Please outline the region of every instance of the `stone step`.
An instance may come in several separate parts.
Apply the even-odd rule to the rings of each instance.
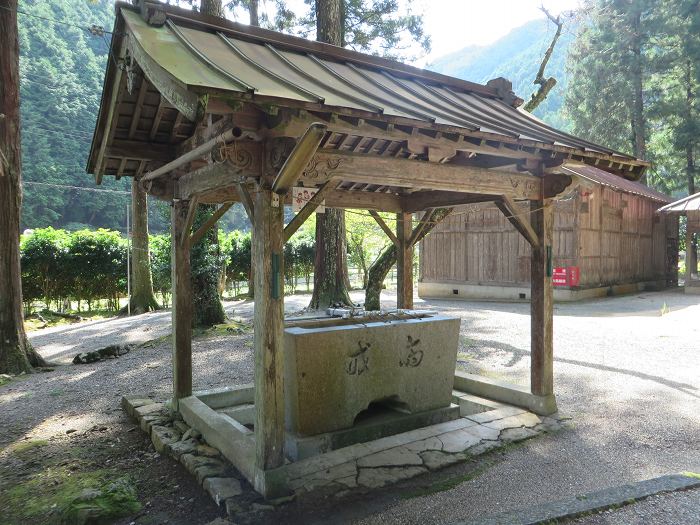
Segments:
[[[508,406],[502,403],[473,395],[456,390],[453,390],[452,398],[452,402],[460,406],[460,416],[463,417],[496,409]]]

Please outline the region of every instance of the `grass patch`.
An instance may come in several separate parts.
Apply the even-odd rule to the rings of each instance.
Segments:
[[[38,448],[48,445],[48,440],[38,439],[36,440],[26,440],[16,444],[10,447],[13,452],[18,454],[22,454],[32,450]]]
[[[410,499],[418,497],[426,496],[450,490],[465,482],[471,481],[481,475],[492,466],[493,462],[487,462],[478,466],[473,470],[467,473],[457,476],[444,479],[433,484],[409,491],[400,495],[400,499]]]
[[[18,523],[53,523],[66,524],[101,523],[135,513],[142,507],[137,499],[134,487],[128,478],[119,476],[118,471],[108,470],[71,471],[66,466],[55,468],[48,468],[20,481],[0,494],[0,508],[4,509],[0,522],[5,524]]]
[[[700,479],[700,473],[697,473],[689,471],[684,471],[686,472],[682,472],[682,475],[686,477],[697,478],[695,479]]]
[[[5,385],[9,383],[13,380],[13,377],[7,374],[0,374],[0,387]]]

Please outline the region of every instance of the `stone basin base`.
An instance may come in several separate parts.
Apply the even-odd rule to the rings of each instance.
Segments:
[[[286,424],[288,432],[298,436],[313,436],[353,428],[357,417],[374,403],[391,403],[404,413],[417,414],[450,406],[458,343],[460,320],[441,315],[419,314],[402,318],[390,315],[340,319],[329,319],[301,322],[286,328],[284,335]]]

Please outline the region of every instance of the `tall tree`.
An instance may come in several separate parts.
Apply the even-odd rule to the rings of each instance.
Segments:
[[[17,0],[0,0],[0,96],[0,373],[17,373],[30,371],[32,366],[40,366],[46,363],[33,349],[27,338],[23,325],[19,240],[20,216],[22,199],[21,180],[21,158],[19,84],[19,51],[17,21]]]
[[[130,309],[132,313],[137,314],[148,312],[159,308],[153,289],[153,283],[150,262],[148,219],[148,209],[147,194],[141,187],[136,177],[132,181],[132,242],[131,246],[133,263],[132,268],[133,280],[130,301]]]
[[[220,299],[219,288],[219,277],[223,269],[218,243],[218,230],[215,224],[191,249],[191,270],[193,305],[193,326],[211,326],[225,322],[226,316]],[[204,14],[217,17],[224,18],[224,11],[222,0],[201,0],[200,11]],[[216,210],[216,205],[198,205],[193,226],[196,231]]]
[[[566,101],[566,108],[573,121],[574,133],[642,158],[647,156],[647,108],[645,104],[645,85],[649,76],[648,51],[653,15],[662,0],[592,0],[587,7],[588,20],[582,24],[569,58],[571,76]]]
[[[314,269],[314,285],[310,308],[315,309],[321,309],[336,304],[348,305],[352,304],[349,294],[347,262],[346,258],[347,248],[345,220],[344,211],[340,209],[326,208],[325,212],[317,215],[316,224],[316,255]],[[342,0],[316,0],[316,24],[317,40],[338,46],[343,46],[342,6]]]

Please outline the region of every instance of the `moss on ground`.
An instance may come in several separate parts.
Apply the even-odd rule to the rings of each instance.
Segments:
[[[47,445],[49,441],[41,439],[35,440],[28,440],[22,441],[11,446],[9,449],[13,452],[20,455],[33,450]]]
[[[117,471],[105,469],[95,470],[88,469],[75,471],[66,466],[46,468],[17,482],[8,489],[0,492],[0,506],[3,510],[0,520],[0,524],[28,523],[65,524],[78,525],[86,523],[107,523],[114,519],[132,514],[139,511],[141,506],[137,499],[134,486],[127,477],[120,476]]]
[[[697,473],[689,471],[684,471],[686,472],[682,472],[682,475],[688,477],[700,479],[700,473]]]

